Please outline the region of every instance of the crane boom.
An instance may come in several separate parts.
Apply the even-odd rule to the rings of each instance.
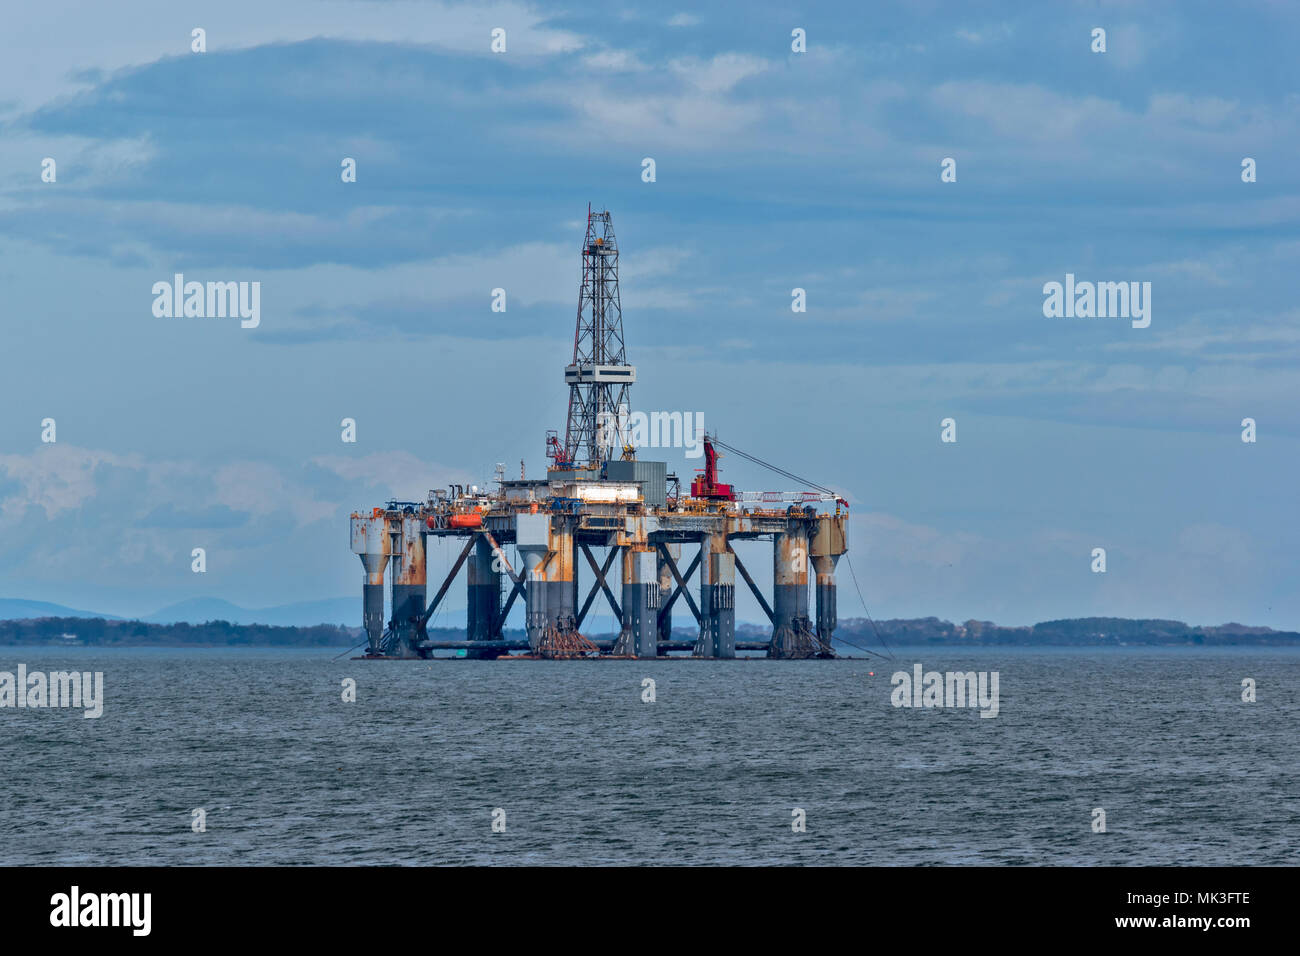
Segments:
[[[782,503],[835,502],[838,508],[849,504],[842,496],[824,486],[814,485],[817,490],[811,491],[738,491],[732,485],[719,482],[718,454],[714,446],[725,447],[748,460],[794,480],[803,480],[788,472],[723,443],[714,436],[705,435],[703,439],[705,462],[705,468],[696,470],[701,473],[691,484],[691,497],[716,501]]]
[[[829,502],[838,500],[839,496],[831,493],[804,491],[737,491],[735,495],[735,500],[746,501],[773,502]]]

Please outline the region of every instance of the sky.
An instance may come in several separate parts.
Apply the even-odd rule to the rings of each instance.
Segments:
[[[1023,623],[1077,616],[1155,617],[1300,629],[1295,536],[1300,445],[1300,312],[1295,293],[1300,244],[1300,90],[1294,56],[1300,10],[1288,3],[879,3],[553,4],[326,1],[98,4],[53,1],[15,6],[0,27],[0,283],[6,363],[0,379],[0,593],[133,617],[188,598],[217,597],[248,607],[357,595],[362,566],[348,548],[348,514],[391,498],[418,499],[448,482],[488,483],[496,462],[542,474],[546,428],[563,429],[586,206],[610,209],[621,248],[621,290],[634,410],[696,412],[722,440],[844,494],[851,504],[849,559],[841,564],[840,618],[871,615]],[[178,273],[190,280],[261,282],[261,322],[154,315],[152,286]],[[1150,282],[1150,322],[1044,315],[1045,283]],[[722,479],[751,490],[785,490],[790,483],[731,455]],[[739,552],[757,579],[771,581],[770,551],[750,543]],[[689,478],[699,463],[670,448],[643,451]],[[430,590],[456,555],[433,545]],[[762,613],[741,593],[737,616],[757,621]],[[191,571],[192,548],[205,548],[207,571]],[[356,443],[341,441],[343,418],[356,420]],[[506,311],[491,310],[494,288],[506,289]]]

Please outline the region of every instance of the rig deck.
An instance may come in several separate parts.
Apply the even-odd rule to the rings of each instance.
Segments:
[[[607,655],[644,658],[687,649],[698,657],[732,658],[738,650],[766,650],[770,658],[832,657],[831,641],[836,622],[836,562],[846,550],[846,516],[792,506],[787,513],[751,512],[736,507],[678,512],[646,506],[640,501],[614,506],[583,501],[582,490],[559,483],[558,492],[519,510],[500,495],[438,497],[426,504],[399,503],[352,516],[352,546],[366,569],[363,605],[370,657],[429,658],[434,650],[464,649],[470,657],[490,658],[521,649],[542,657],[564,658]],[[467,641],[431,641],[425,626],[453,585],[463,565],[467,590]],[[737,643],[735,636],[735,590],[738,573],[774,627],[769,643]],[[732,547],[733,540],[770,539],[773,543],[774,589],[769,603]],[[449,573],[426,608],[426,540],[431,536],[465,541]],[[582,624],[600,595],[623,627],[617,641],[592,642],[581,635]],[[672,639],[672,611],[681,600],[699,625],[699,638],[690,646]],[[505,640],[501,633],[507,615],[520,597],[524,599],[527,642]],[[584,563],[594,579],[584,601],[579,604],[579,569]],[[384,575],[392,567],[392,616],[384,619]],[[816,624],[809,615],[809,563],[816,575]],[[680,563],[682,545],[698,547],[685,570]],[[611,570],[621,556],[618,595],[610,584]],[[508,558],[505,548],[513,544],[523,565],[517,569]],[[698,604],[688,583],[698,571]],[[594,549],[607,549],[599,563]]]
[[[363,618],[368,641],[366,659],[428,659],[437,650],[464,650],[468,658],[496,659],[520,650],[540,659],[651,658],[687,651],[696,658],[735,658],[738,651],[764,651],[773,659],[830,658],[836,619],[836,563],[847,550],[847,502],[836,491],[740,492],[718,480],[718,446],[792,478],[796,477],[704,434],[692,446],[703,445],[704,467],[685,495],[666,462],[640,460],[627,434],[627,394],[637,372],[625,359],[618,282],[618,250],[609,213],[588,211],[573,361],[564,369],[570,407],[564,444],[553,431],[546,436],[550,465],[545,479],[525,479],[506,480],[501,464],[493,490],[458,485],[431,491],[424,502],[388,501],[385,506],[351,516],[351,546],[364,565]],[[466,641],[430,641],[427,625],[464,566],[467,592]],[[736,576],[738,572],[773,626],[769,642],[737,642],[735,634]],[[732,545],[753,538],[772,541],[774,583],[770,602],[762,593]],[[426,547],[428,537],[464,540],[458,557],[427,607]],[[616,640],[591,641],[581,627],[601,595],[622,627]],[[672,639],[672,613],[679,601],[686,605],[700,629],[694,643]],[[504,639],[503,624],[518,599],[524,599],[526,641]],[[594,579],[580,604],[579,569],[585,564]],[[815,575],[816,623],[809,616],[809,564]],[[684,571],[679,564],[683,545],[696,550]],[[390,573],[391,611],[385,616],[385,576]],[[620,561],[617,595],[610,581],[614,561]],[[698,574],[698,603],[688,583]],[[513,545],[518,568],[506,558]]]

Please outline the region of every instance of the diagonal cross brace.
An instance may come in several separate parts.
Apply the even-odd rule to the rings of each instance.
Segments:
[[[493,555],[504,567],[513,584],[511,594],[505,606],[498,611],[497,618],[493,622],[491,631],[494,636],[500,635],[509,611],[517,594],[522,593],[525,585],[522,577],[514,570],[502,548],[491,533],[483,528],[480,532],[493,551]]]
[[[581,544],[581,550],[585,555],[596,577],[596,582],[589,593],[577,618],[577,626],[580,628],[594,600],[598,590],[603,590],[617,621],[622,622],[622,612],[606,581],[605,576],[620,550],[617,546],[611,549],[602,568],[598,566],[587,544]]]
[[[485,529],[480,532],[493,550],[494,557],[498,558],[508,574],[508,575],[517,588],[522,585],[522,578],[513,568],[507,558],[504,551],[490,532]]]
[[[500,632],[515,601],[519,597],[525,595],[526,589],[526,577],[514,578],[514,586],[500,613],[499,623],[496,632]],[[548,553],[536,570],[539,572],[543,571],[549,562],[552,553]]]
[[[684,579],[664,544],[658,543],[656,547],[660,555],[665,561],[676,582],[677,587],[659,612],[658,619],[662,623],[666,614],[670,613],[673,604],[679,595],[685,598],[699,626],[703,626],[701,613],[685,584],[685,579],[689,579],[701,561],[703,551],[702,547],[689,566]]]
[[[420,633],[424,632],[429,620],[447,592],[469,553],[476,543],[476,536],[470,535],[464,548],[457,559],[433,600],[424,614],[419,626]]]

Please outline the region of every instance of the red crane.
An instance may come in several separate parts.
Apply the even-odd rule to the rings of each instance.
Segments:
[[[810,503],[815,502],[835,502],[837,506],[847,507],[848,502],[833,490],[807,481],[787,471],[725,444],[714,437],[706,435],[703,440],[705,461],[705,468],[696,470],[701,475],[691,482],[691,496],[698,499],[739,502],[750,501],[774,503],[781,502]],[[738,491],[730,484],[718,482],[718,454],[715,444],[727,449],[754,463],[802,483],[810,484],[817,491]]]
[[[572,468],[572,462],[568,458],[564,448],[559,441],[557,431],[552,429],[546,432],[547,451],[546,455],[554,462],[549,468],[556,469],[567,469]]]
[[[706,435],[703,441],[704,445],[705,469],[695,469],[703,474],[691,482],[691,495],[695,498],[732,501],[736,500],[736,494],[732,486],[718,482],[718,455],[714,447],[712,438]]]

